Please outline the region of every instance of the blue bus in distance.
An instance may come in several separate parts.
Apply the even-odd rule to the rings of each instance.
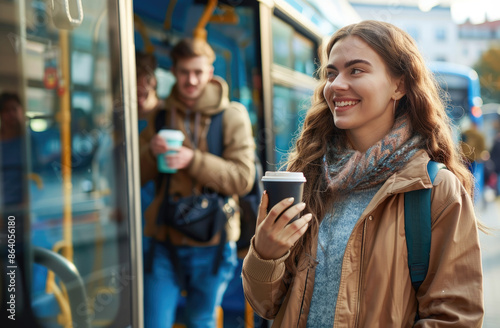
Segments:
[[[481,106],[484,104],[481,97],[479,76],[475,70],[468,66],[445,62],[431,62],[427,65],[434,74],[437,81],[444,92],[443,95],[447,104],[447,112],[452,124],[452,131],[454,139],[457,143],[461,142],[463,133],[473,125],[480,131],[483,125],[483,118]],[[471,169],[476,180],[475,202],[482,198],[484,182],[484,164],[479,160],[472,165]]]

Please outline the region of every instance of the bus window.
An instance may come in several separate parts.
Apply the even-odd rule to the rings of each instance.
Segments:
[[[452,129],[454,137],[457,143],[460,139],[461,132],[469,127],[471,123],[477,124],[478,126],[482,126],[482,116],[480,107],[482,103],[480,92],[480,83],[477,73],[471,68],[466,66],[444,62],[432,62],[428,65],[434,74],[437,81],[444,92],[443,97],[447,106],[447,111],[453,125]]]
[[[132,35],[119,28],[133,22],[120,19],[131,16],[131,7],[111,1],[84,0],[48,2],[43,0],[1,1],[0,22],[4,43],[0,50],[0,103],[3,111],[6,102],[16,115],[0,116],[0,126],[14,126],[12,137],[0,139],[0,214],[11,222],[15,256],[11,256],[10,270],[15,271],[16,287],[9,291],[5,288],[6,246],[1,251],[0,300],[6,305],[6,298],[17,300],[8,327],[139,327],[141,298],[137,296],[140,264],[136,258],[140,250],[132,240],[140,227],[135,221],[138,204],[134,186],[131,158],[136,155],[131,146],[135,124],[131,121],[130,90],[135,84],[124,69],[129,56],[123,49]],[[0,221],[0,236],[4,236],[7,226]]]

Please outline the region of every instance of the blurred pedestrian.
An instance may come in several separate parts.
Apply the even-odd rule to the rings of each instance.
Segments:
[[[499,129],[494,139],[492,148],[490,152],[490,158],[491,160],[494,164],[494,169],[496,174],[497,180],[497,187],[496,189],[497,195],[500,195],[500,133]]]
[[[19,96],[15,93],[9,92],[5,92],[0,95],[0,162],[2,182],[1,199],[4,211],[8,209],[18,211],[22,211],[22,206],[27,196],[23,181],[25,181],[26,160],[24,150],[26,145],[25,130],[25,114]]]
[[[0,94],[0,223],[0,254],[1,258],[0,281],[0,301],[4,304],[12,301],[15,294],[15,320],[7,319],[7,314],[12,314],[12,312],[6,314],[3,322],[9,321],[8,327],[26,327],[36,321],[32,313],[30,289],[32,284],[31,277],[32,268],[28,262],[23,260],[32,256],[32,251],[27,246],[31,244],[29,230],[29,222],[27,214],[29,210],[28,198],[29,194],[26,172],[30,172],[26,155],[27,139],[28,135],[25,130],[26,119],[25,112],[19,94],[7,91]],[[11,260],[12,241],[15,236],[15,259]],[[13,277],[7,273],[14,271],[17,274]],[[15,279],[15,284],[11,283],[13,278]],[[31,161],[37,160],[32,156]]]
[[[185,318],[188,328],[215,327],[215,309],[221,304],[224,292],[233,276],[237,263],[235,242],[239,236],[239,224],[237,215],[231,215],[231,196],[245,194],[251,190],[255,174],[254,161],[254,144],[248,111],[240,103],[230,102],[227,83],[222,79],[213,75],[215,54],[211,47],[203,40],[182,39],[171,51],[173,65],[172,71],[177,81],[165,103],[165,109],[159,110],[157,115],[152,115],[147,126],[140,136],[141,156],[141,182],[156,180],[158,189],[155,198],[145,213],[146,221],[145,234],[154,238],[146,259],[145,282],[145,328],[171,327],[174,321],[178,302],[183,289],[187,294],[186,299]],[[182,210],[173,205],[175,201],[188,200],[190,195],[205,193],[221,195],[227,203],[221,207],[230,217],[221,230],[207,241],[197,240],[170,226],[177,210]],[[181,131],[185,138],[183,145],[171,155],[163,156],[165,152],[172,150],[157,133],[160,126]],[[222,153],[218,155],[209,152],[207,137],[212,122],[222,115],[221,129],[215,132],[221,136]],[[158,159],[166,161],[168,167],[178,172],[170,174],[160,174],[157,168]]]
[[[162,105],[157,95],[157,79],[155,75],[155,72],[157,65],[156,57],[152,54],[148,54],[141,52],[136,52],[136,66],[137,88],[137,104],[139,124],[139,133],[143,130],[147,124],[147,119],[149,114]]]
[[[265,318],[274,319],[273,327],[420,327],[427,326],[480,327],[484,316],[481,256],[478,237],[478,224],[471,199],[474,178],[463,164],[452,140],[448,118],[433,79],[415,43],[408,34],[391,24],[374,21],[364,21],[340,29],[331,38],[322,52],[321,80],[316,89],[294,152],[290,156],[288,170],[303,172],[307,180],[302,203],[288,209],[291,200],[283,200],[267,212],[268,196],[263,194],[254,240],[243,264],[242,278],[246,297],[257,313]],[[417,293],[412,286],[408,267],[404,221],[404,196],[406,192],[432,187],[432,235],[428,273]],[[432,185],[426,168],[430,159],[446,164],[447,169],[439,171]],[[308,214],[288,225],[289,220],[301,212]]]
[[[466,130],[462,132],[461,141],[461,148],[463,153],[468,161],[471,172],[474,173],[474,169],[477,163],[483,162],[482,157],[483,154],[486,150],[486,145],[485,138],[483,134],[479,129],[477,123],[471,122],[471,126]]]
[[[137,51],[136,54],[136,66],[137,92],[138,128],[139,134],[147,126],[149,115],[162,106],[162,104],[157,95],[157,79],[155,73],[157,66],[157,61],[154,54],[149,54]],[[155,186],[154,181],[149,181],[141,186],[141,202],[142,224],[144,230],[144,223],[144,213],[154,198],[155,194]],[[143,254],[147,253],[150,242],[149,237],[143,236]]]
[[[462,132],[461,137],[461,148],[467,162],[469,170],[471,171],[475,179],[475,184],[474,201],[477,203],[483,199],[483,195],[485,180],[485,171],[484,158],[488,157],[485,138],[483,134],[479,129],[478,124],[472,121],[469,128]]]

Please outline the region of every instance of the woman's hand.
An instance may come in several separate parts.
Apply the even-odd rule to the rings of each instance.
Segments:
[[[293,198],[285,199],[275,205],[267,214],[268,196],[264,191],[259,208],[259,212],[257,222],[254,244],[255,249],[261,258],[266,260],[277,259],[283,256],[306,231],[313,214],[307,214],[296,220],[290,224],[288,224],[290,220],[300,213],[305,207],[305,203],[300,203],[287,209],[293,202]],[[275,219],[280,216],[278,220]]]

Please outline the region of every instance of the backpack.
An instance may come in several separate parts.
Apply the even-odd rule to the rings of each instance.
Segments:
[[[431,195],[432,189],[421,189],[408,192],[404,194],[404,205],[405,231],[408,254],[408,263],[412,285],[416,293],[424,280],[428,270],[431,242]],[[427,169],[432,184],[439,170],[446,168],[444,164],[439,163],[432,161],[428,162]],[[416,319],[418,321],[418,309]]]
[[[263,174],[263,168],[257,153],[255,153],[254,159],[255,171],[254,183],[252,190],[244,196],[239,197],[240,217],[240,237],[237,242],[237,249],[240,250],[248,248],[250,244],[250,241],[254,234],[258,212],[258,209],[263,191],[263,185],[261,181]],[[206,135],[209,152],[217,156],[222,157],[223,149],[223,116],[224,110],[210,117],[211,119],[209,129]],[[161,109],[157,114],[155,120],[155,131],[159,131],[164,126],[166,111]]]
[[[263,185],[261,181],[263,174],[263,169],[257,153],[255,153],[254,160],[255,170],[254,183],[251,191],[245,195],[239,197],[240,221],[240,236],[236,244],[239,251],[249,247],[251,239],[255,233],[256,222],[258,214],[258,209],[263,191]],[[207,142],[210,153],[221,157],[223,150],[223,131],[222,112],[212,116],[209,130],[207,134]]]

